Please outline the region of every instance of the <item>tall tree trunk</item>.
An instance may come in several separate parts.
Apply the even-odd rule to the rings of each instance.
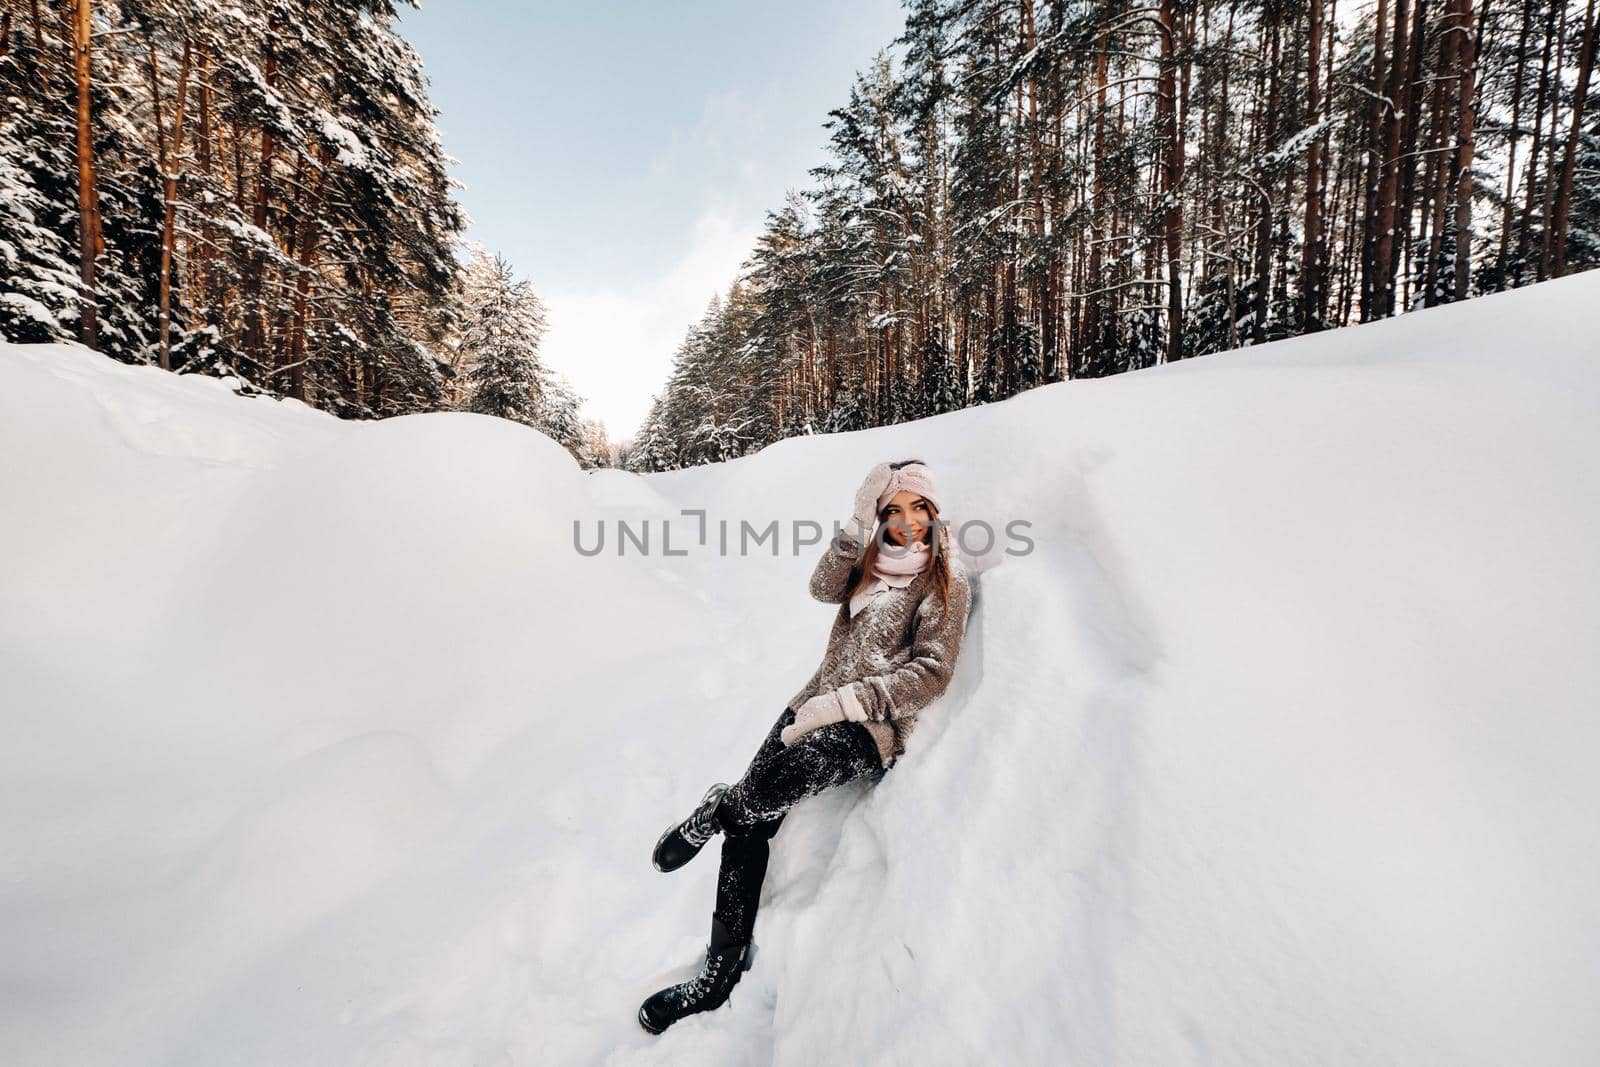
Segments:
[[[1551,97],[1550,126],[1546,141],[1546,165],[1541,197],[1541,213],[1543,228],[1538,276],[1541,281],[1550,277],[1553,266],[1553,241],[1555,189],[1559,181],[1559,168],[1555,160],[1559,142],[1559,117],[1562,104],[1561,72],[1565,70],[1566,36],[1564,20],[1556,20],[1555,25],[1555,89]],[[1558,8],[1564,13],[1565,4],[1552,2],[1553,9]]]
[[[1435,179],[1430,194],[1432,215],[1424,303],[1427,307],[1437,304],[1441,297],[1439,273],[1442,265],[1443,241],[1449,215],[1447,208],[1452,199],[1454,164],[1454,153],[1448,161],[1441,154],[1449,151],[1454,124],[1452,102],[1460,95],[1446,90],[1451,73],[1459,70],[1460,35],[1448,24],[1453,21],[1455,0],[1448,0],[1445,12],[1446,30],[1441,36],[1440,76],[1435,79],[1433,108],[1434,142],[1441,152],[1435,171]]]
[[[1311,331],[1321,327],[1317,310],[1320,306],[1322,282],[1322,190],[1326,136],[1319,136],[1313,139],[1307,150],[1305,204],[1305,239],[1302,253],[1300,323],[1302,330]],[[1321,59],[1323,0],[1309,0],[1309,12],[1307,45],[1306,122],[1316,124],[1321,119],[1321,94],[1319,71]]]
[[[1377,0],[1376,25],[1373,41],[1373,90],[1367,135],[1365,206],[1363,220],[1361,320],[1368,321],[1375,318],[1378,288],[1377,234],[1378,200],[1384,165],[1383,148],[1385,143],[1387,76],[1385,44],[1388,24],[1388,0]]]
[[[1028,77],[1026,85],[1029,144],[1029,181],[1033,215],[1031,226],[1033,268],[1031,272],[1029,293],[1035,332],[1035,360],[1042,364],[1038,381],[1028,382],[1029,387],[1050,380],[1053,363],[1053,333],[1049,320],[1048,299],[1050,267],[1053,257],[1047,248],[1044,146],[1039,111],[1039,78],[1035,75]],[[1032,0],[1021,0],[1023,42],[1025,53],[1030,53],[1036,48],[1037,40]]]
[[[170,348],[171,274],[174,248],[178,174],[181,162],[187,96],[192,56],[191,43],[185,39],[180,66],[170,147],[163,131],[159,66],[153,37],[148,43],[153,106],[157,137],[159,167],[162,175],[164,206],[160,264],[158,334],[160,349],[160,367],[171,370]]]
[[[1177,122],[1176,80],[1175,76],[1177,19],[1175,0],[1162,0],[1160,11],[1161,65],[1157,102],[1157,123],[1162,140],[1163,164],[1162,194],[1166,201],[1163,223],[1167,258],[1167,309],[1168,327],[1166,358],[1169,362],[1181,359],[1183,354],[1182,336],[1183,330],[1181,275],[1182,208],[1179,191],[1182,175],[1182,147]]]
[[[250,317],[246,338],[246,347],[263,370],[278,368],[267,352],[268,344],[267,279],[268,261],[265,255],[258,252],[255,256],[251,281],[252,296]],[[269,203],[275,147],[274,135],[270,126],[262,125],[254,200],[252,210],[252,222],[263,235],[267,233]],[[278,62],[274,28],[269,26],[264,48],[266,52],[264,74],[268,87],[275,87]]]
[[[206,46],[201,46],[197,54],[199,104],[197,137],[198,165],[200,173],[209,179],[213,176],[213,125],[211,119],[211,87],[209,55]],[[210,306],[212,299],[221,300],[213,280],[214,271],[214,258],[211,253],[212,231],[208,214],[201,219],[199,241],[188,243],[190,266],[188,273],[191,286],[201,295],[195,301],[196,306]],[[221,317],[213,312],[215,321]]]
[[[1416,206],[1417,146],[1422,128],[1424,86],[1422,61],[1426,46],[1427,11],[1430,0],[1416,0],[1412,27],[1408,41],[1405,98],[1406,102],[1402,136],[1396,163],[1399,170],[1398,198],[1396,208],[1396,234],[1389,275],[1403,280],[1402,309],[1411,304],[1412,251],[1412,224]]]
[[[1558,191],[1551,221],[1552,239],[1552,276],[1559,277],[1565,275],[1568,224],[1577,151],[1582,132],[1586,100],[1600,29],[1595,17],[1595,0],[1589,0],[1586,11],[1577,82],[1574,92],[1570,131],[1565,148]]]
[[[1518,142],[1521,136],[1522,106],[1527,46],[1532,27],[1534,0],[1524,0],[1521,15],[1521,24],[1516,54],[1516,64],[1514,74],[1505,186],[1503,201],[1500,242],[1497,257],[1497,272],[1501,287],[1509,287],[1509,258]]]
[[[1391,103],[1384,110],[1381,175],[1377,198],[1378,220],[1374,261],[1375,281],[1372,312],[1374,319],[1393,315],[1395,296],[1394,243],[1398,189],[1399,153],[1402,125],[1406,120],[1408,104],[1407,83],[1407,0],[1395,0],[1392,48],[1388,82],[1385,93]]]
[[[1537,192],[1543,184],[1538,181],[1538,168],[1541,151],[1545,146],[1543,131],[1544,115],[1551,79],[1551,57],[1556,35],[1557,17],[1563,5],[1559,0],[1547,0],[1547,10],[1544,31],[1544,43],[1541,57],[1540,80],[1535,103],[1533,137],[1524,185],[1523,205],[1518,226],[1518,234],[1515,258],[1522,264],[1531,253],[1532,237],[1530,232]],[[1536,269],[1536,277],[1543,279],[1542,269]]]
[[[1102,38],[1098,44],[1095,56],[1094,136],[1092,205],[1088,262],[1081,335],[1078,344],[1079,351],[1077,376],[1082,376],[1086,367],[1098,367],[1103,363],[1100,350],[1104,342],[1103,310],[1107,301],[1104,292],[1104,244],[1110,238],[1105,171],[1107,161],[1106,138],[1107,73],[1109,43]]]
[[[1267,338],[1267,325],[1271,304],[1272,259],[1274,216],[1271,194],[1271,175],[1265,168],[1257,168],[1256,190],[1260,204],[1256,222],[1254,274],[1255,278],[1255,294],[1251,335],[1253,343],[1263,343]],[[1281,85],[1278,69],[1281,52],[1281,27],[1278,8],[1269,5],[1263,30],[1270,50],[1266,76],[1268,80],[1262,150],[1270,152],[1275,149],[1278,136],[1278,112],[1280,107]]]
[[[91,101],[92,0],[72,0],[76,94],[76,141],[80,252],[80,341],[90,348],[98,347],[96,269],[98,257],[104,252],[93,152]]]
[[[1453,273],[1455,300],[1465,300],[1470,292],[1471,256],[1471,211],[1473,184],[1471,169],[1474,151],[1474,127],[1476,107],[1475,85],[1476,69],[1476,34],[1472,16],[1472,0],[1457,0],[1460,35],[1460,61],[1457,155],[1455,167],[1454,268]]]

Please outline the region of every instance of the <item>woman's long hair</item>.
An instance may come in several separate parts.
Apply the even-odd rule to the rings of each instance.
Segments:
[[[931,566],[930,586],[937,588],[942,602],[947,598],[950,579],[949,561],[950,541],[946,528],[938,524],[939,512],[933,501],[927,502],[932,521],[925,527],[921,538],[934,554]],[[847,585],[851,596],[869,579],[880,550],[882,539],[887,536],[887,528],[879,514],[879,521],[862,558],[853,569]],[[892,469],[924,462],[917,459],[908,459],[889,464]]]

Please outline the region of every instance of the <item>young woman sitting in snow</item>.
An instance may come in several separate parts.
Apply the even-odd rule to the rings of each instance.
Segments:
[[[928,467],[916,459],[874,466],[857,492],[853,516],[824,549],[811,577],[810,591],[817,600],[839,604],[821,666],[782,711],[742,777],[732,785],[714,784],[691,815],[662,834],[652,856],[658,870],[674,871],[694,857],[715,832],[725,834],[707,959],[695,978],[655,993],[641,1005],[637,1018],[648,1032],[659,1033],[683,1016],[721,1006],[750,962],[754,918],[773,836],[794,803],[832,787],[865,777],[875,784],[899,758],[920,712],[948,688],[963,641],[970,601],[970,581],[939,516],[940,495]],[[874,533],[863,557],[861,549],[868,533]]]

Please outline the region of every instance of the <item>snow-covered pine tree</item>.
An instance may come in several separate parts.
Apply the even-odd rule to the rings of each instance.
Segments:
[[[610,441],[603,423],[595,419],[584,418],[580,420],[579,444],[577,454],[580,463],[585,469],[608,468],[615,468],[619,466],[616,446]]]
[[[553,440],[567,448],[580,462],[584,463],[584,425],[580,414],[581,399],[565,376],[541,365],[542,384],[539,394],[539,408],[534,425]]]
[[[1116,371],[1131,371],[1155,366],[1162,361],[1166,353],[1165,332],[1154,309],[1140,306],[1127,314],[1126,338],[1119,350],[1120,367]]]
[[[947,251],[950,243],[947,187],[948,101],[953,90],[946,65],[956,46],[951,33],[951,16],[942,0],[909,0],[904,31],[897,41],[906,51],[892,100],[896,118],[905,126],[907,151],[909,253],[915,378],[920,388],[913,407],[914,418],[957,408],[944,328],[949,312],[947,293]]]
[[[463,327],[457,346],[467,379],[466,411],[511,419],[539,429],[547,412],[545,395],[548,379],[538,353],[546,328],[545,309],[527,280],[515,278],[511,267],[503,258],[496,256],[476,263],[466,297]]]
[[[1249,311],[1252,304],[1248,287],[1256,282],[1254,278],[1247,278],[1245,287],[1238,286],[1235,276],[1220,270],[1203,280],[1196,286],[1185,322],[1185,351],[1192,356],[1205,355],[1238,347],[1242,335],[1247,332]]]
[[[849,432],[866,428],[870,425],[866,403],[854,382],[841,385],[834,395],[834,403],[827,413],[823,425],[823,431],[829,433]]]
[[[646,417],[637,433],[629,442],[628,453],[624,461],[624,469],[637,473],[644,473],[669,470],[679,468],[678,439],[672,431],[667,393],[663,391],[654,396]]]
[[[18,25],[0,62],[0,88],[8,102],[0,125],[8,163],[1,226],[9,231],[16,264],[0,273],[0,293],[5,293],[11,330],[37,340],[82,340],[90,336],[98,349],[126,362],[140,360],[152,326],[155,268],[149,212],[156,209],[153,170],[141,154],[136,93],[121,92],[120,85],[136,76],[114,34],[116,7],[86,3],[30,6],[25,31]],[[91,206],[94,253],[88,273],[93,283],[85,289],[79,222],[85,202]],[[81,120],[90,146],[86,184],[81,184],[77,140]],[[87,31],[92,43],[81,68],[74,63],[74,35]],[[63,290],[56,268],[62,246],[68,249],[72,284]],[[79,100],[80,83],[88,95]]]
[[[57,142],[42,129],[46,119],[38,109],[9,106],[0,117],[0,338],[14,342],[58,342],[78,339],[74,325],[79,297],[79,278],[75,251],[63,235],[61,221],[71,214],[71,188],[62,181],[67,163],[52,150]],[[43,61],[30,36],[21,34],[0,56],[0,96],[17,101],[36,91],[37,79],[46,75]]]
[[[935,320],[928,330],[922,362],[924,370],[923,387],[924,410],[931,415],[957,410],[965,406],[965,398],[953,361],[952,354],[945,345],[942,324]]]
[[[1569,273],[1600,267],[1600,182],[1575,182],[1566,234],[1566,265]],[[1579,175],[1600,175],[1600,87],[1591,91],[1584,133],[1577,146],[1576,167]]]
[[[720,296],[713,296],[702,319],[689,331],[677,353],[668,387],[667,420],[678,444],[678,464],[684,466],[723,461],[745,454],[755,439],[758,420],[746,411],[740,383],[741,357],[739,333],[730,326],[729,310],[736,305],[737,289],[726,304]]]
[[[741,275],[749,290],[753,307],[745,341],[755,380],[751,384],[752,399],[771,420],[779,437],[788,436],[809,422],[817,395],[815,376],[826,313],[813,282],[816,246],[807,229],[806,200],[791,192],[782,210],[768,213],[762,233]]]
[[[867,73],[858,73],[845,106],[832,111],[824,127],[830,131],[829,148],[833,160],[812,171],[823,182],[817,201],[821,214],[832,223],[827,235],[836,239],[823,244],[823,271],[833,289],[832,300],[850,319],[850,333],[859,335],[875,372],[876,388],[864,398],[877,425],[897,421],[910,414],[898,369],[907,363],[906,332],[900,327],[909,302],[913,246],[919,242],[910,225],[915,206],[908,195],[912,187],[905,157],[905,136],[896,112],[895,73],[887,52],[879,52]]]
[[[1011,103],[1007,80],[1019,55],[1014,15],[1002,0],[982,0],[953,14],[952,30],[963,42],[951,80],[957,88],[951,99],[953,138],[948,176],[952,235],[959,235],[959,248],[952,254],[951,279],[974,361],[971,402],[982,405],[1006,396],[1000,370],[1007,357],[1007,332],[1002,328],[1006,295],[998,281],[1005,276],[1015,224],[1014,170],[1015,134],[1009,115]]]

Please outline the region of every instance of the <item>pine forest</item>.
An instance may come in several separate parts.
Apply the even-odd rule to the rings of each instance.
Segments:
[[[904,29],[854,81],[817,133],[826,157],[770,210],[742,271],[687,330],[644,423],[615,443],[539,351],[549,320],[540,298],[504,259],[469,242],[419,55],[400,37],[389,0],[275,0],[244,6],[201,0],[2,0],[0,21],[0,336],[15,342],[78,341],[121,361],[232,378],[241,390],[293,397],[347,419],[460,409],[516,419],[547,433],[586,465],[658,471],[734,458],[788,436],[886,425],[1001,399],[1045,383],[1106,375],[1376,319],[1585,270],[1600,262],[1600,107],[1592,77],[1600,26],[1595,0],[1396,0],[1060,2],[1049,0],[906,0]]]

